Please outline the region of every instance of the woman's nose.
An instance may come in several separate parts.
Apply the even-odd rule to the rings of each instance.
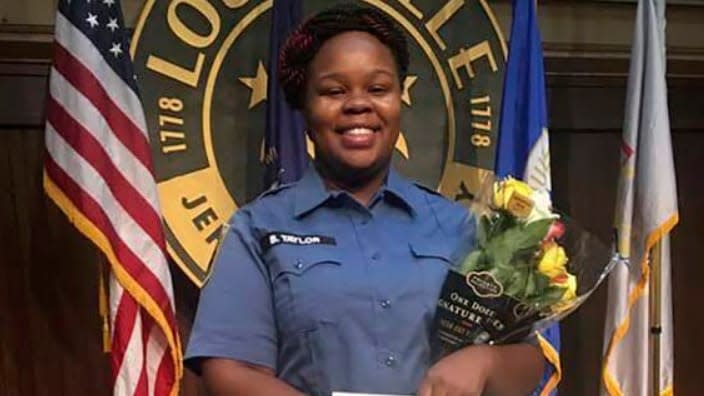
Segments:
[[[349,96],[343,105],[343,111],[347,113],[351,113],[355,114],[370,111],[372,107],[370,99],[367,93],[361,93],[360,94],[356,94]]]

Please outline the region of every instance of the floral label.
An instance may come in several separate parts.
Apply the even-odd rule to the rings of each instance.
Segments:
[[[498,297],[502,295],[503,291],[503,287],[491,273],[485,271],[483,272],[469,272],[466,277],[466,284],[471,287],[475,294],[481,297]]]
[[[535,319],[535,313],[528,310],[526,305],[504,294],[503,288],[489,272],[474,272],[466,276],[451,270],[447,276],[437,303],[433,332],[431,339],[432,357],[436,360],[466,345],[493,343],[497,340],[512,342],[519,341],[527,336],[530,325]],[[517,328],[527,330],[515,332]],[[522,315],[515,315],[516,311]]]

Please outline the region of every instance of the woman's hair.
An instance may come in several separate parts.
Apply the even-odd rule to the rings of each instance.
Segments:
[[[303,104],[306,80],[306,71],[309,64],[315,56],[325,41],[339,34],[350,31],[359,31],[368,33],[372,35],[389,48],[394,58],[401,84],[406,77],[409,61],[409,55],[405,36],[395,22],[387,15],[375,8],[357,6],[352,4],[344,4],[322,11],[306,21],[291,33],[282,47],[279,54],[278,69],[278,77],[285,94],[287,102],[296,109],[300,109]]]

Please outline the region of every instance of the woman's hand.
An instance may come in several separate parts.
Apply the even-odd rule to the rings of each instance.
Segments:
[[[480,345],[464,348],[449,355],[439,361],[429,369],[419,389],[418,396],[478,396],[482,395],[489,377],[494,370],[496,358],[493,346]]]
[[[525,395],[530,393],[538,384],[541,377],[545,362],[538,347],[528,344],[512,344],[499,346],[480,345],[467,347],[445,357],[430,368],[421,384],[417,396],[448,396]]]
[[[224,358],[207,358],[202,363],[202,370],[203,380],[209,395],[214,396],[306,396],[290,385],[277,378],[274,371],[270,368]]]

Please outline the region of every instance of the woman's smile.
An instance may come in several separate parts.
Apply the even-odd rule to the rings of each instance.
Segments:
[[[352,127],[340,128],[336,130],[342,137],[342,144],[346,149],[358,150],[371,148],[374,145],[375,135],[381,128],[376,128],[364,126],[354,126]]]

